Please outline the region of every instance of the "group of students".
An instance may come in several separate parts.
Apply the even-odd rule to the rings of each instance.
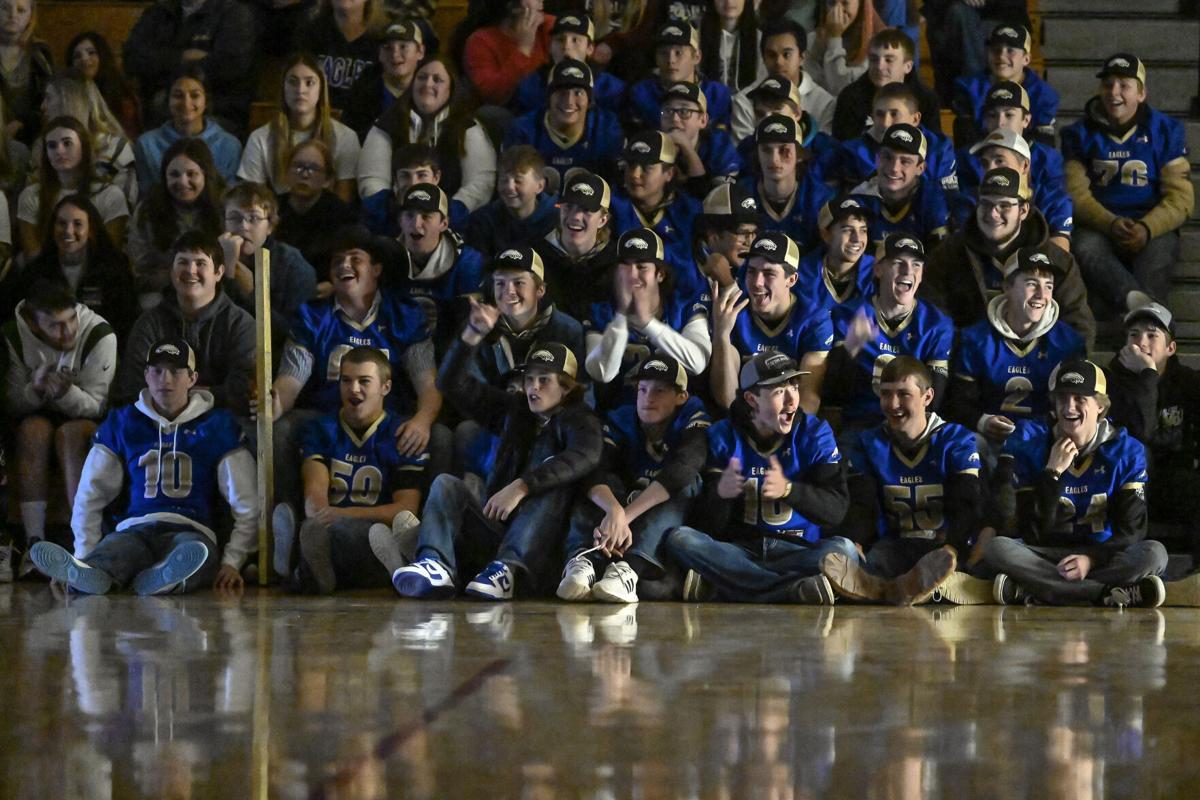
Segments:
[[[469,37],[464,58],[473,88],[495,104],[474,108],[449,61],[428,51],[428,24],[393,20],[379,39],[376,97],[392,101],[353,129],[335,118],[328,58],[299,55],[286,62],[278,118],[241,144],[206,117],[207,86],[193,64],[169,84],[171,121],[137,141],[135,182],[143,196],[126,244],[93,200],[118,184],[100,181],[89,199],[91,133],[69,116],[47,120],[41,172],[61,177],[54,194],[31,186],[48,218],[38,254],[23,244],[5,281],[15,305],[4,325],[5,389],[24,548],[0,548],[0,576],[42,574],[87,594],[131,587],[142,595],[239,586],[257,543],[253,413],[255,252],[271,251],[274,451],[273,571],[288,590],[310,593],[390,585],[405,598],[556,596],[614,602],[677,598],[756,602],[1083,602],[1122,606],[1164,603],[1165,548],[1148,537],[1150,519],[1195,525],[1200,483],[1200,384],[1178,358],[1166,296],[1182,223],[1194,207],[1182,126],[1148,106],[1142,62],[1122,53],[1102,63],[1099,95],[1053,149],[1054,92],[1029,69],[1029,32],[1004,22],[988,35],[989,73],[962,79],[955,144],[938,132],[937,100],[914,79],[914,42],[899,29],[867,27],[856,72],[826,26],[814,39],[789,15],[762,23],[754,60],[721,33],[718,60],[705,60],[701,27],[685,16],[655,26],[655,73],[627,83],[600,70],[595,22],[579,10],[551,18],[535,0],[519,0],[500,24]],[[1088,360],[1097,331],[1090,302],[1121,319],[1127,340],[1106,369]],[[68,550],[46,532],[53,468],[62,474],[75,542]],[[497,42],[525,55],[485,78],[486,49]],[[1200,602],[1192,579],[1174,586],[1173,602]],[[813,42],[825,49],[819,69],[804,58]]]

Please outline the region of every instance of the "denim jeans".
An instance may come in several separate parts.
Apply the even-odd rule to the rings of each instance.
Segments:
[[[436,477],[422,511],[417,550],[417,558],[432,556],[444,563],[458,582],[473,577],[491,560],[502,561],[529,581],[534,590],[558,572],[553,568],[560,551],[564,533],[564,524],[573,496],[573,486],[561,487],[527,497],[514,511],[507,522],[486,519],[482,505],[462,479],[448,473]]]
[[[719,598],[727,601],[763,603],[784,602],[794,597],[794,587],[799,580],[819,574],[821,560],[827,553],[840,553],[858,561],[858,552],[851,540],[838,536],[824,538],[815,543],[800,543],[772,537],[734,542],[719,541],[696,529],[685,526],[669,532],[665,545],[668,557],[684,569],[694,570],[715,587]]]
[[[1080,227],[1075,229],[1072,239],[1072,250],[1079,265],[1089,293],[1097,293],[1116,310],[1123,313],[1126,306],[1125,299],[1128,291],[1143,290],[1159,302],[1166,304],[1172,277],[1180,251],[1180,238],[1177,230],[1149,239],[1145,248],[1133,255],[1121,252],[1107,236],[1094,230]]]
[[[301,438],[306,427],[321,416],[318,410],[306,408],[294,408],[274,421],[273,430],[274,475],[274,498],[276,502],[287,502],[298,510],[303,509],[303,490],[301,480],[302,460],[300,456]]]
[[[668,500],[646,511],[630,524],[634,544],[626,551],[625,556],[638,556],[661,571],[664,567],[662,544],[669,531],[683,524],[685,515],[693,499],[699,494],[701,483],[698,477],[692,485],[670,496]],[[569,559],[593,546],[593,532],[605,515],[589,498],[582,497],[576,503],[572,513],[570,528],[567,536],[565,556]],[[600,552],[591,555],[593,563],[601,563],[605,560]]]
[[[177,523],[159,522],[146,522],[105,536],[82,561],[112,576],[119,587],[127,587],[138,574],[162,560],[176,546],[193,541],[201,542],[209,549],[209,556],[201,568],[179,591],[183,592],[210,587],[221,564],[214,542],[202,532]]]
[[[1131,585],[1150,575],[1161,575],[1166,569],[1168,557],[1165,549],[1158,541],[1144,540],[1123,548],[1096,546],[1083,546],[1076,548],[1032,547],[1016,539],[997,536],[986,548],[984,558],[990,567],[1011,577],[1030,595],[1046,604],[1093,604],[1100,601],[1108,587]],[[1092,567],[1083,581],[1068,580],[1059,575],[1056,564],[1070,554],[1083,554],[1092,558]]]
[[[387,570],[374,554],[369,541],[369,531],[374,523],[367,520],[342,518],[335,521],[328,526],[330,537],[330,560],[333,568],[336,589],[358,589],[385,588],[391,586],[391,577]],[[311,574],[302,549],[299,560],[297,582],[299,590],[304,593],[318,593],[317,583]],[[311,525],[321,525],[313,520],[305,520],[301,529]]]

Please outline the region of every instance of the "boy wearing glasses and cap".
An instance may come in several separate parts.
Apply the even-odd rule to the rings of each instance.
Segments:
[[[928,166],[926,159],[928,143],[920,129],[908,124],[898,123],[889,127],[884,134],[876,155],[876,171],[870,178],[852,189],[852,194],[860,196],[872,211],[875,221],[872,232],[878,242],[890,233],[902,233],[918,239],[930,250],[949,234],[949,208],[946,196],[938,182],[926,173]]]
[[[1105,371],[1089,361],[1066,361],[1053,370],[1049,384],[1055,412],[1052,424],[1041,424],[1023,441],[1008,440],[998,468],[1001,479],[1011,479],[1016,489],[1016,515],[1014,537],[998,536],[985,546],[985,561],[997,573],[993,588],[996,603],[1094,604],[1115,607],[1158,607],[1166,594],[1160,577],[1167,565],[1167,552],[1159,542],[1147,539],[1146,456],[1144,445],[1105,418],[1110,407]]]
[[[830,201],[821,212],[820,222],[823,246],[815,248],[800,259],[794,291],[806,300],[811,310],[823,309],[831,313],[837,307],[856,306],[874,292],[874,255],[870,247],[871,212],[862,199],[849,195],[843,195]]]
[[[984,118],[989,90],[1000,82],[1010,82],[1021,87],[1028,97],[1033,130],[1031,135],[1053,144],[1054,128],[1059,102],[1059,94],[1030,67],[1032,52],[1032,38],[1029,31],[1021,25],[1001,24],[994,28],[986,40],[988,55],[988,71],[955,79],[953,110],[956,115],[954,126],[954,141],[964,145],[978,140],[985,129]]]
[[[670,85],[663,96],[659,128],[675,142],[677,149],[677,164],[684,177],[687,190],[696,197],[704,197],[712,186],[718,183],[735,181],[745,166],[729,134],[722,129],[708,128],[707,99],[698,83],[677,82]]]
[[[513,97],[512,108],[518,116],[545,108],[548,80],[553,67],[563,61],[569,59],[590,64],[595,50],[595,27],[591,18],[585,14],[567,13],[556,17],[552,28],[549,51],[551,63],[521,80]],[[592,96],[595,106],[618,115],[623,113],[627,84],[606,71],[594,71]]]
[[[706,97],[708,113],[713,126],[724,128],[729,124],[731,112],[731,95],[728,87],[721,83],[703,78],[700,73],[701,54],[699,30],[689,22],[670,20],[658,30],[655,40],[656,75],[645,79],[633,85],[628,94],[629,114],[634,128],[657,127],[665,91],[674,83],[687,82],[699,84]]]
[[[671,531],[665,544],[669,559],[685,570],[683,600],[719,599],[732,602],[831,604],[836,600],[828,580],[820,572],[821,559],[829,552],[840,552],[850,559],[858,559],[857,549],[847,538],[827,536],[827,526],[838,525],[846,514],[849,501],[843,464],[829,424],[802,411],[796,382],[802,371],[794,360],[780,351],[755,354],[740,370],[739,381],[740,395],[732,407],[730,417],[710,427],[702,493],[693,510],[695,520],[704,520],[703,529],[685,526]]]
[[[1086,103],[1084,117],[1064,130],[1061,138],[1068,186],[1078,224],[1073,246],[1089,286],[1118,311],[1131,310],[1167,296],[1180,245],[1178,230],[1191,215],[1195,205],[1184,125],[1147,105],[1146,69],[1139,59],[1129,54],[1117,54],[1109,58],[1097,75],[1101,80],[1100,94]]]
[[[142,596],[185,592],[215,584],[219,590],[241,587],[240,569],[256,545],[257,509],[255,467],[238,424],[229,411],[215,408],[210,392],[194,388],[198,379],[195,353],[184,339],[172,338],[156,341],[145,355],[144,387],[135,404],[111,411],[97,432],[85,464],[72,515],[74,553],[50,542],[38,542],[31,550],[31,558],[40,572],[80,593],[98,594],[129,587]],[[230,506],[234,530],[221,558],[212,510],[221,498]],[[130,500],[114,532],[102,537],[103,512],[127,486]]]

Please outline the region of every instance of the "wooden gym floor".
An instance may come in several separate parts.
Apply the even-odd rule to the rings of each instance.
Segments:
[[[305,599],[252,589],[236,600],[205,594],[164,599],[55,597],[45,584],[0,585],[0,797],[27,798],[570,798],[587,799],[764,798],[1190,798],[1200,790],[1200,612],[1189,609],[1125,611],[1003,607],[827,608],[660,604],[621,607],[531,602],[500,604],[401,602],[383,592]]]

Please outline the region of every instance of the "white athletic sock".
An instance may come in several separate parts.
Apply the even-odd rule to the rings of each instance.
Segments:
[[[22,521],[28,541],[41,540],[45,538],[45,528],[47,501],[26,501],[19,504]]]

